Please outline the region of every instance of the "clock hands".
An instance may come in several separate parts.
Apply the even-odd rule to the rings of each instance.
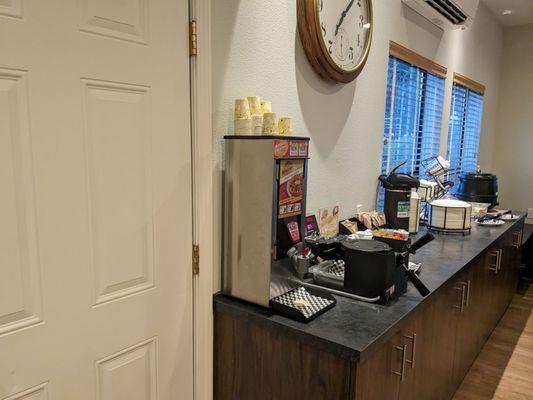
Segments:
[[[336,26],[335,32],[335,36],[337,36],[339,30],[344,20],[344,19],[352,6],[355,0],[351,0],[345,10],[342,12],[341,17],[337,25]]]

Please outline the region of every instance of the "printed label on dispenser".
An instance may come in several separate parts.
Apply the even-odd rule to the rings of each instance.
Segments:
[[[276,140],[278,139],[274,140],[274,147],[273,151],[275,159],[276,158],[283,158],[288,154],[289,150],[289,142],[286,140]]]
[[[397,218],[407,218],[409,217],[410,209],[410,201],[402,201],[397,203]]]
[[[300,140],[275,139],[273,142],[273,154],[276,159],[291,158],[308,158],[308,141]]]
[[[296,243],[300,241],[300,236],[298,224],[296,221],[292,221],[287,223],[287,229],[293,243]]]
[[[299,146],[297,142],[290,142],[290,154],[289,152],[290,157],[298,157],[299,153]]]
[[[304,160],[282,160],[280,164],[279,189],[278,193],[279,211],[279,218],[286,218],[291,216],[300,215],[302,211],[302,206],[304,178]]]
[[[298,155],[303,157],[307,157],[308,153],[308,142],[300,142],[298,146],[299,146]]]

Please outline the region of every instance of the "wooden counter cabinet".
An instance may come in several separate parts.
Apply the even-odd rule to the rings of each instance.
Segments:
[[[286,400],[342,399],[357,400],[450,400],[509,304],[517,285],[520,258],[519,251],[523,226],[521,222],[514,225],[421,303],[387,335],[388,339],[362,360],[343,358],[314,345],[312,340],[301,340],[276,327],[258,324],[221,312],[215,312],[215,399],[220,400]]]

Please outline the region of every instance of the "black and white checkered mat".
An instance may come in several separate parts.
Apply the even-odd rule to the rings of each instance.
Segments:
[[[300,287],[293,289],[286,293],[272,299],[271,302],[275,302],[287,307],[293,308],[301,312],[306,319],[309,319],[319,312],[335,303],[335,301],[309,293],[305,287]]]
[[[331,268],[326,272],[333,275],[337,277],[344,279],[345,271],[345,262],[342,260],[333,260],[333,264]]]

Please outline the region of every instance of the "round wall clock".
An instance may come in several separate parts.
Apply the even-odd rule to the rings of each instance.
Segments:
[[[355,79],[362,69],[367,59],[371,44],[373,24],[372,17],[372,0],[298,0],[297,6],[298,18],[298,27],[301,40],[308,59],[317,73],[325,79],[336,82],[347,83]]]

